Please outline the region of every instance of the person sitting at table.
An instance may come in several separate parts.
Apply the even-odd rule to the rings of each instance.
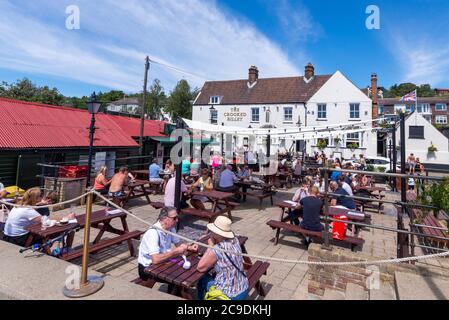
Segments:
[[[108,169],[106,166],[102,166],[98,172],[94,182],[94,190],[104,195],[108,193],[108,187],[111,183],[111,180],[108,180],[106,176],[107,176]]]
[[[313,186],[318,188],[320,192],[320,193],[324,193],[325,191],[325,185],[323,177],[320,175],[318,175],[315,182]]]
[[[42,221],[42,216],[35,210],[31,208],[21,207],[14,207],[9,213],[5,224],[3,240],[8,242],[14,244],[24,247],[26,243],[29,232],[25,229],[35,223],[38,223]],[[36,187],[26,191],[22,199],[18,204],[22,206],[37,206],[42,200],[42,193],[40,188]],[[71,214],[66,217],[70,219],[75,218],[75,214]],[[35,239],[35,242],[40,242],[40,239]]]
[[[128,167],[124,166],[119,169],[119,172],[115,174],[112,178],[110,182],[110,186],[109,190],[108,195],[113,198],[125,196],[125,192],[124,188],[128,185],[129,174],[129,170]]]
[[[200,162],[195,158],[193,158],[190,167],[190,176],[198,176],[200,172]]]
[[[37,206],[45,206],[57,203],[58,200],[58,196],[57,192],[53,191],[51,191],[51,192],[47,194],[48,195],[44,197],[41,202],[38,203]],[[44,207],[46,208],[37,208],[36,211],[42,216],[50,216],[50,208]]]
[[[238,169],[237,176],[238,178],[244,180],[248,180],[250,178],[250,174],[249,167],[246,165],[240,165],[242,166],[238,166],[237,171]]]
[[[339,165],[335,163],[331,166],[336,170],[332,171],[331,177],[331,180],[336,182],[341,175],[342,174],[340,165]]]
[[[147,230],[142,239],[139,247],[138,262],[138,272],[139,276],[143,281],[147,281],[150,277],[144,270],[153,264],[159,264],[169,260],[172,258],[181,256],[189,251],[194,252],[198,250],[198,245],[189,245],[182,243],[178,237],[163,232],[163,231],[155,229],[156,228],[176,233],[176,225],[178,222],[178,214],[176,208],[172,207],[166,207],[161,210],[157,221],[154,225],[155,228],[151,228]]]
[[[201,191],[206,190],[213,190],[213,184],[212,179],[209,171],[206,167],[201,170],[201,177],[193,184],[192,185],[190,189],[190,194],[194,190],[198,188],[200,188]],[[210,200],[206,197],[204,196],[193,196],[190,202],[191,205],[195,208],[200,210],[204,210],[206,209],[204,205],[205,201],[206,202]]]
[[[160,176],[160,174],[162,170],[158,163],[157,159],[153,159],[152,163],[149,167],[149,179],[150,183],[154,183],[159,185],[163,185],[165,181]]]
[[[164,205],[167,207],[174,207],[175,205],[175,198],[176,180],[176,176],[170,178],[166,185],[165,190],[164,201]],[[181,209],[188,208],[189,206],[186,201],[186,197],[184,194],[188,192],[188,189],[183,180],[181,178],[181,191],[182,195],[181,204]]]
[[[237,191],[237,187],[233,184],[238,180],[236,176],[232,170],[232,165],[228,164],[225,168],[220,174],[220,176],[217,190],[219,191],[228,192],[233,192]]]
[[[214,248],[229,251],[226,253],[212,249],[207,249],[197,266],[197,271],[205,274],[198,284],[198,299],[203,300],[207,292],[214,286],[216,290],[219,290],[231,300],[244,300],[248,297],[249,282],[246,274],[244,270],[243,260],[242,256],[230,253],[233,252],[241,254],[242,250],[238,239],[235,235],[231,228],[232,222],[230,219],[224,216],[218,216],[213,223],[208,223],[207,228],[210,233],[210,237],[207,243]],[[215,277],[207,272],[214,267]]]
[[[190,156],[186,156],[184,160],[183,160],[181,165],[182,171],[182,175],[187,176],[191,175],[190,174],[191,162],[191,158]]]
[[[299,206],[301,209],[303,219],[300,224],[299,221],[298,216],[292,217],[295,225],[298,225],[302,228],[311,231],[315,231],[320,232],[324,230],[324,226],[321,224],[320,220],[321,210],[323,205],[323,201],[319,198],[320,190],[316,187],[312,187],[310,191],[310,195],[304,198],[300,201]],[[311,242],[311,238],[305,236],[305,245],[308,246]]]
[[[352,188],[347,182],[346,184],[345,178],[342,174],[338,179],[337,182],[341,188],[342,187],[350,196],[354,196]]]
[[[330,184],[330,188],[332,192],[333,193],[337,196],[333,196],[331,202],[331,206],[342,206],[346,208],[351,210],[355,210],[357,208],[353,199],[348,197],[350,195],[340,186],[339,186],[337,182],[332,181]]]
[[[175,167],[171,159],[169,159],[166,161],[165,168],[165,172],[167,172],[173,174],[175,171]]]

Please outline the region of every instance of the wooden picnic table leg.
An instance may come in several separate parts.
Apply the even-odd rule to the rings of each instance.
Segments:
[[[135,252],[134,247],[132,241],[132,239],[128,239],[127,241],[129,250],[132,257],[136,256],[135,255]],[[122,216],[121,219],[122,224],[123,228],[123,231],[126,233],[130,232],[129,231],[126,219],[126,216]]]
[[[191,294],[188,289],[184,287],[180,287],[181,297],[187,300],[193,300],[193,298]]]
[[[151,203],[151,201],[149,197],[149,194],[146,189],[144,185],[142,185],[141,188],[143,193],[147,200],[150,205]],[[151,184],[150,187],[151,189]]]
[[[253,265],[251,260],[250,257],[243,256],[245,257],[243,257],[244,262],[244,266],[245,268],[244,269],[248,270]],[[242,244],[241,247],[242,249],[242,253],[247,254],[248,254],[247,250],[244,244]]]

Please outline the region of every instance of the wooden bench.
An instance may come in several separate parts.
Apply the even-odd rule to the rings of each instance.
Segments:
[[[186,208],[181,210],[181,214],[189,215],[198,217],[202,219],[206,219],[210,222],[213,222],[216,217],[224,213],[222,212],[224,211],[219,211],[213,212],[209,210],[202,210],[194,208]],[[229,218],[232,219],[232,216]]]
[[[430,227],[423,227],[424,226],[419,227],[420,231],[424,234],[429,235],[429,237],[424,239],[424,241],[427,245],[438,248],[445,248],[449,243],[449,238],[442,229],[428,228],[431,227],[443,228],[433,214],[429,213],[423,220],[421,224],[429,226]],[[431,238],[432,236],[448,238],[447,241],[442,240],[433,238]]]
[[[131,282],[148,288],[152,289],[156,283],[156,281],[154,279],[150,278],[147,280],[146,281],[141,279],[140,277],[139,277],[131,281]]]
[[[151,202],[150,204],[154,209],[159,210],[165,207],[165,204],[162,202]]]
[[[139,240],[141,235],[145,232],[137,230],[135,231],[127,232],[122,235],[109,239],[101,241],[95,244],[91,244],[89,247],[89,253],[95,253],[99,251],[110,247],[114,245],[117,245],[129,240],[134,239]],[[82,247],[62,256],[61,259],[66,261],[70,261],[78,258],[83,255],[83,247]]]
[[[242,193],[243,195],[248,196],[254,197],[258,199],[259,199],[259,210],[263,210],[262,209],[263,200],[266,198],[270,198],[272,207],[274,205],[273,202],[273,196],[275,193],[275,191],[271,190],[269,191],[261,190],[259,191]]]
[[[270,264],[266,262],[256,261],[246,272],[249,282],[249,287],[248,292],[250,292],[254,287],[261,297],[265,297],[266,295],[265,291],[262,286],[260,282],[260,279],[262,276],[267,274],[267,270]]]
[[[294,225],[284,222],[273,220],[266,222],[271,228],[276,230],[275,245],[277,245],[279,241],[280,232],[282,228],[283,229],[296,233],[298,233],[304,236],[310,237],[319,241],[322,242],[324,238],[324,232],[311,231],[304,229],[299,226]],[[350,243],[352,252],[357,246],[361,246],[365,243],[364,239],[358,237],[348,236],[346,235],[344,240],[339,240],[333,239],[332,234],[329,234],[330,240],[337,243]]]

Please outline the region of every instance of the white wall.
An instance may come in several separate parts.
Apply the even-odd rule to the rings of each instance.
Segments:
[[[320,126],[352,122],[356,123],[372,119],[372,100],[368,97],[338,70],[313,97],[307,102],[307,109],[311,114],[308,115],[308,126]],[[334,152],[342,152],[344,158],[350,158],[354,152],[357,155],[361,153],[370,156],[377,156],[377,137],[376,133],[368,132],[360,133],[361,137],[361,148],[353,151],[346,149],[345,136],[339,136],[342,140],[338,148],[332,147],[325,150],[328,155]],[[360,103],[360,118],[357,120],[350,119],[350,103]],[[323,103],[327,104],[327,119],[324,121],[318,119],[318,105]],[[314,146],[316,142],[308,143],[308,154],[312,153],[319,150]],[[372,126],[370,122],[365,125],[360,123],[362,128],[368,128]]]
[[[442,164],[449,165],[449,139],[447,138],[431,124],[421,115],[416,113],[414,113],[408,117],[405,124],[406,128],[405,132],[406,138],[406,143],[405,145],[407,158],[412,153],[424,163],[435,164]],[[409,139],[409,126],[424,126],[424,139]],[[435,147],[439,150],[434,154],[429,154],[428,149],[432,142]],[[396,140],[400,142],[400,131],[398,127],[396,134]],[[399,154],[398,159],[401,158]]]
[[[266,104],[262,105],[213,105],[218,113],[218,125],[221,126],[223,122],[225,126],[229,126],[247,128],[250,126],[255,129],[267,125],[272,125],[278,128],[295,128],[299,126],[297,124],[300,116],[303,124],[304,124],[305,109],[303,104]],[[211,105],[193,105],[192,120],[206,123],[210,123],[210,109]],[[293,118],[291,122],[284,122],[284,107],[291,107],[293,112]],[[272,153],[277,152],[280,142],[278,137],[273,136],[271,149]],[[259,122],[252,122],[252,108],[259,108]],[[265,144],[262,143],[262,137],[258,137],[255,150],[259,151],[261,148],[265,151]],[[288,138],[285,143],[288,150],[294,140]],[[270,109],[270,121],[266,122],[266,111]],[[243,137],[239,135],[237,145],[243,145]],[[238,111],[234,111],[237,106]]]
[[[306,122],[306,107],[309,114],[307,114],[307,123],[308,127],[337,124],[350,122],[350,103],[360,103],[360,119],[354,121],[354,123],[372,119],[372,101],[356,86],[338,70],[307,103],[306,106],[302,104],[248,105],[213,105],[218,112],[218,124],[247,128],[251,125],[252,128],[258,128],[269,123],[279,128],[298,127],[297,123],[300,118],[303,127]],[[359,134],[363,135],[361,149],[357,149],[354,153],[358,154],[362,153],[366,155],[373,156],[377,156],[377,137],[376,133],[367,132]],[[193,105],[192,120],[208,123],[210,122],[210,110],[211,105]],[[332,154],[334,151],[343,153],[344,158],[350,158],[354,152],[345,148],[345,142],[344,137],[339,137],[343,139],[339,148],[329,148],[324,151],[328,154]],[[321,121],[317,119],[317,103],[327,103],[327,121]],[[239,107],[238,113],[243,113],[241,121],[230,121],[225,117],[225,113],[233,112],[232,108]],[[284,123],[284,107],[293,107],[293,123]],[[260,121],[257,123],[251,123],[251,108],[258,107],[260,111]],[[272,136],[272,152],[275,152],[279,146],[280,141],[276,136]],[[312,154],[316,149],[314,141],[307,141],[307,153]],[[265,122],[265,116],[264,107],[271,109],[270,123]],[[293,140],[286,138],[285,145],[288,150],[291,145]],[[265,152],[265,145],[261,143],[261,138],[259,141],[258,146],[254,149],[259,150],[261,147]],[[366,127],[371,127],[371,123],[367,123]],[[243,137],[238,140],[243,142]]]

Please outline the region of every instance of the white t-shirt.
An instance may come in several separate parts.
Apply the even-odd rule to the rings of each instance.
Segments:
[[[350,185],[345,182],[343,182],[342,187],[350,196],[351,196],[355,195],[353,193],[353,191]]]
[[[28,208],[24,208],[14,207],[10,212],[7,219],[4,230],[4,234],[11,237],[15,237],[22,236],[29,233],[24,228],[30,225],[32,220],[36,218],[42,216],[38,212],[33,209]]]
[[[141,241],[139,248],[138,263],[146,267],[150,266],[152,262],[151,257],[154,254],[158,254],[170,252],[172,248],[172,245],[175,245],[180,242],[179,238],[165,233],[161,231],[154,229],[149,229],[144,235]],[[161,228],[160,222],[157,222],[154,226]],[[173,228],[168,231],[175,233],[177,229]]]
[[[415,180],[413,178],[409,178],[408,183],[409,186],[415,186]]]

